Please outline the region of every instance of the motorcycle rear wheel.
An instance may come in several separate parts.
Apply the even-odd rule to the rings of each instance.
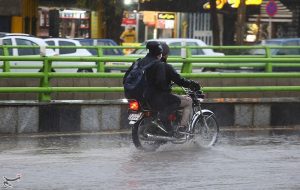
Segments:
[[[215,145],[218,139],[219,135],[219,126],[216,118],[214,114],[212,113],[205,113],[202,115],[198,115],[194,120],[192,127],[192,131],[194,135],[194,136],[193,140],[198,144],[203,147],[209,147]],[[206,120],[206,124],[205,126],[204,118]]]
[[[152,141],[146,140],[147,136],[146,135],[147,133],[151,133],[151,129],[152,131],[155,127],[153,123],[152,123],[150,118],[141,118],[137,123],[136,122],[132,128],[132,137],[133,143],[137,149],[147,151],[154,151],[163,143],[159,141]]]

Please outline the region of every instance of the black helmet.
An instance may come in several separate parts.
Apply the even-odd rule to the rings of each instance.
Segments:
[[[162,46],[161,46],[160,42],[156,41],[149,41],[148,43],[147,41],[146,48],[149,49],[149,53],[155,56],[162,54],[163,50]]]
[[[162,42],[161,45],[163,49],[162,56],[165,56],[169,54],[169,46],[164,42]]]

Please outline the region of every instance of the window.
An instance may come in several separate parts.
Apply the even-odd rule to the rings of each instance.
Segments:
[[[76,53],[76,48],[62,48],[59,50],[59,54],[67,54]],[[59,46],[76,46],[74,43],[66,41],[59,41]]]
[[[46,41],[46,44],[49,46],[55,46],[55,42],[53,41]],[[57,49],[51,49],[55,51]]]
[[[37,47],[33,47],[31,48],[18,48],[18,55],[39,55],[40,53],[40,49]],[[16,45],[34,46],[38,46],[37,44],[29,40],[18,38],[16,38]]]
[[[46,41],[47,45],[51,46],[55,46],[55,45],[54,41]]]
[[[171,46],[181,46],[181,42],[174,42],[169,44],[170,48],[169,56],[170,55],[171,56],[181,56],[181,49],[179,48],[171,48]]]
[[[191,49],[191,54],[194,55],[204,55],[204,53],[202,49]],[[198,43],[194,42],[186,42],[186,46],[199,46]]]
[[[79,41],[82,46],[93,46],[93,40],[91,39],[92,40],[86,39],[85,40],[81,40]],[[96,48],[90,49],[91,48],[87,49],[93,56],[96,56],[97,54],[97,52]]]
[[[3,45],[12,45],[12,43],[11,39],[4,39],[3,41]],[[13,55],[12,48],[8,48],[9,54],[9,55]],[[3,55],[3,48],[0,48],[0,55]]]
[[[106,55],[122,55],[122,52],[120,50],[116,49],[104,49],[103,54]],[[97,43],[98,46],[115,46],[109,41],[102,41],[98,40]]]
[[[278,50],[277,55],[300,55],[300,49],[298,48],[295,48],[291,49],[279,49],[279,52]],[[287,46],[297,46],[299,45],[297,40],[289,40],[291,41],[287,41],[282,45]]]

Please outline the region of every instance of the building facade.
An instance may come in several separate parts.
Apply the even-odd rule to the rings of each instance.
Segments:
[[[91,38],[118,38],[122,31],[122,27],[127,25],[130,18],[122,22],[122,14],[127,11],[133,13],[138,37],[140,42],[150,38],[169,37],[181,37],[198,38],[204,40],[207,44],[212,44],[213,40],[212,35],[212,24],[209,10],[203,9],[203,5],[210,0],[146,0],[134,1],[134,5],[130,6],[124,5],[121,0],[117,1],[120,4],[112,4],[112,1],[100,0],[30,0],[0,0],[0,32],[11,32],[26,33],[42,37],[50,37]],[[244,40],[249,42],[258,41],[265,38],[294,37],[300,37],[300,0],[272,0],[277,6],[277,12],[270,19],[266,13],[267,5],[271,0],[262,0],[261,6],[247,7],[246,29]],[[223,9],[217,10],[221,45],[233,45],[235,40],[235,32],[238,27],[237,22],[237,9],[231,8],[229,4],[224,4]]]

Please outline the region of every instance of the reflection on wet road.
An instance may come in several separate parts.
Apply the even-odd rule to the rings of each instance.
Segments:
[[[12,183],[15,189],[25,190],[72,189],[148,189],[224,189],[239,190],[268,189],[273,190],[290,189],[295,190],[300,188],[300,134],[276,135],[269,133],[263,134],[249,134],[245,135],[235,134],[225,134],[214,148],[205,149],[193,144],[178,145],[168,144],[161,147],[155,152],[142,152],[135,149],[128,134],[113,134],[109,135],[91,134],[28,136],[2,136],[0,148],[0,176],[14,177],[19,173],[23,175],[21,181]],[[0,189],[3,188],[1,183]]]

